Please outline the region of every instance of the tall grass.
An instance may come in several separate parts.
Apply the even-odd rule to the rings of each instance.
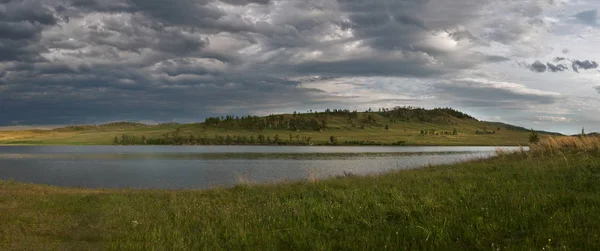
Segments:
[[[565,151],[574,147],[568,140],[575,140],[574,145],[587,150],[582,142],[592,143],[592,139],[554,139],[553,148],[536,147],[534,152],[510,154],[505,157],[362,177],[350,174],[326,180],[247,185],[250,181],[246,175],[240,175],[240,185],[229,189],[220,188],[195,191],[143,190],[97,190],[53,187],[0,181],[0,250],[266,250],[474,250],[600,250],[600,206],[600,159],[597,154]],[[538,155],[540,149],[562,150],[565,155]]]
[[[548,154],[580,153],[589,153],[600,152],[600,137],[589,136],[587,137],[559,137],[557,138],[549,137],[541,141],[530,146],[530,152],[533,154],[539,154],[543,155]]]

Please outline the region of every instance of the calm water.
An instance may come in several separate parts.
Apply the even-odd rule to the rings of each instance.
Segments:
[[[428,165],[445,164],[492,156],[496,147],[336,147],[314,146],[310,147],[290,146],[0,146],[0,180],[12,179],[20,181],[73,187],[77,186],[95,188],[205,188],[213,186],[229,186],[237,183],[238,177],[245,177],[249,180],[259,182],[306,179],[309,174],[314,177],[323,178],[350,173],[362,175],[379,173],[392,170],[416,168]],[[503,147],[512,150],[519,149],[512,147]]]

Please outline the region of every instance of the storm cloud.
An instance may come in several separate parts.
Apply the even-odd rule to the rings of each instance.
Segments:
[[[451,95],[465,104],[490,106],[515,102],[553,105],[556,97],[496,87],[500,80],[466,82],[459,79],[486,74],[484,68],[497,69],[517,60],[534,62],[526,67],[536,72],[582,71],[597,68],[596,61],[573,60],[569,66],[562,62],[533,61],[527,55],[540,55],[544,36],[554,22],[547,16],[562,5],[553,1],[471,0],[442,1],[386,0],[361,1],[347,0],[192,0],[170,1],[124,0],[33,0],[11,1],[0,1],[0,125],[96,123],[119,120],[200,121],[205,117],[223,113],[254,114],[306,107],[323,109],[350,102],[324,86],[303,84],[306,79],[340,79],[357,82],[359,78],[389,78],[397,80],[384,84],[374,84],[363,89],[398,90],[399,97],[407,80],[431,83],[455,79],[459,82],[438,85],[427,95],[430,85],[415,86],[415,92],[425,97]],[[420,96],[403,98],[361,96],[361,104],[368,105],[369,100],[423,100]],[[576,14],[578,20],[591,24],[593,12]]]

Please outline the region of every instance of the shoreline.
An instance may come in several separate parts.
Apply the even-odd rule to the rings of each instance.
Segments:
[[[151,146],[175,146],[177,147],[182,146],[191,147],[222,146],[264,146],[283,147],[287,146],[292,147],[309,147],[313,146],[318,147],[449,147],[453,146],[458,147],[527,147],[527,145],[505,145],[483,144],[405,144],[403,145],[387,144],[374,145],[370,144],[366,145],[344,144],[337,144],[333,145],[327,144],[299,145],[285,144],[287,145],[260,145],[240,144],[218,145],[214,144],[210,145],[152,145],[148,144],[132,145],[125,145],[103,144],[9,144],[4,144],[0,143],[0,146],[69,146],[103,146],[126,147]]]

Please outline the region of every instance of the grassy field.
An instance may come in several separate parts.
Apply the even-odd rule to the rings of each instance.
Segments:
[[[154,126],[137,124],[115,124],[100,126],[82,126],[62,128],[51,130],[0,131],[0,144],[45,145],[111,145],[115,136],[119,137],[124,134],[151,139],[158,139],[163,138],[165,133],[172,133],[179,129],[181,135],[185,137],[189,136],[213,138],[217,135],[255,137],[260,134],[273,138],[277,136],[283,140],[310,137],[313,144],[320,145],[329,143],[331,136],[336,138],[337,144],[344,145],[346,141],[363,141],[389,145],[400,141],[407,145],[469,145],[488,146],[527,145],[529,131],[498,123],[483,122],[468,118],[445,117],[442,122],[431,123],[426,122],[394,120],[377,113],[359,113],[356,120],[360,121],[361,117],[372,116],[377,122],[364,126],[357,126],[358,122],[350,122],[346,115],[320,114],[319,120],[325,116],[327,127],[322,130],[312,130],[304,129],[300,130],[278,129],[249,130],[232,127],[207,125],[203,123],[189,124],[171,124]],[[434,130],[441,135],[422,135],[421,130]],[[477,131],[493,131],[495,134],[476,134]],[[450,133],[456,130],[456,135],[445,135],[441,132]],[[294,115],[287,114],[283,116],[289,119]],[[548,134],[539,134],[544,138]]]
[[[533,146],[530,153],[503,154],[490,160],[396,172],[370,177],[342,177],[325,180],[268,185],[239,185],[233,188],[196,191],[140,190],[97,190],[54,187],[5,181],[0,184],[0,250],[27,249],[33,250],[48,249],[195,250],[229,250],[250,249],[263,250],[300,249],[304,250],[445,249],[521,250],[526,249],[597,250],[600,246],[600,138],[562,138],[556,140],[550,139]]]

